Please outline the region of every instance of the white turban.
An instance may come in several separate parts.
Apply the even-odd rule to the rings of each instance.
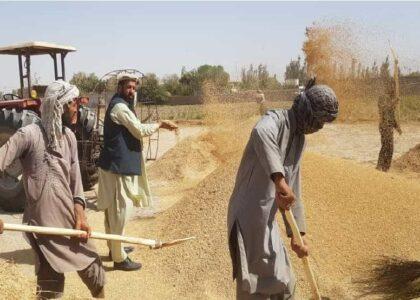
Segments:
[[[48,142],[48,146],[52,149],[56,150],[58,142],[62,140],[62,123],[63,105],[72,102],[74,98],[79,97],[79,91],[77,87],[62,80],[56,80],[48,86],[41,104],[41,122],[47,136]]]
[[[140,78],[136,75],[132,73],[126,72],[120,72],[117,76],[117,81],[118,83],[122,81],[128,80],[132,81],[136,81],[136,83],[139,79]]]

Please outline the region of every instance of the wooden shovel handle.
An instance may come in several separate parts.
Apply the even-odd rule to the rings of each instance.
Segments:
[[[321,296],[318,287],[314,274],[310,265],[308,257],[303,257],[302,259],[307,278],[310,284],[312,292],[314,298],[318,300],[321,300]],[[302,238],[294,217],[291,211],[289,210],[285,210],[285,215],[288,222],[291,227],[293,234],[293,236],[297,238],[297,242],[299,246],[303,246],[303,240]]]
[[[33,226],[20,224],[15,224],[3,223],[0,218],[0,225],[4,230],[26,232],[49,235],[57,235],[62,236],[77,237],[85,233],[85,231],[72,229],[37,226]],[[94,239],[116,241],[133,244],[137,244],[150,247],[152,249],[154,249],[178,244],[188,240],[193,239],[193,237],[184,239],[167,242],[163,242],[158,240],[144,239],[146,238],[129,237],[120,235],[110,234],[106,234],[98,232],[92,232],[90,237]]]

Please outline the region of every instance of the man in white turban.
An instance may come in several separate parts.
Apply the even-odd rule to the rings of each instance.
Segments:
[[[105,116],[104,125],[104,145],[99,160],[99,178],[97,207],[105,212],[105,228],[107,233],[122,235],[133,208],[133,206],[139,206],[146,207],[151,205],[150,191],[147,179],[144,157],[142,155],[142,138],[151,135],[160,128],[171,130],[177,129],[176,125],[168,121],[163,121],[153,124],[142,124],[136,115],[134,101],[137,89],[137,78],[128,73],[121,73],[117,76],[118,90],[109,103]],[[114,269],[126,271],[134,271],[141,269],[141,264],[133,261],[126,255],[134,249],[123,248],[121,242],[109,241],[108,245],[111,257],[114,263]]]
[[[6,170],[16,159],[20,160],[23,171],[23,179],[27,200],[23,218],[23,223],[36,226],[42,226],[80,229],[87,232],[78,239],[61,236],[53,236],[30,234],[24,234],[36,254],[37,293],[39,298],[46,299],[61,297],[64,289],[65,277],[63,273],[77,271],[80,277],[90,291],[93,297],[104,298],[105,273],[100,259],[92,242],[88,240],[91,230],[87,222],[85,214],[85,201],[79,166],[77,150],[77,143],[74,133],[67,127],[77,122],[77,105],[74,100],[79,94],[77,87],[61,80],[58,80],[49,85],[41,105],[41,124],[33,124],[20,128],[0,149],[0,175],[7,176]]]

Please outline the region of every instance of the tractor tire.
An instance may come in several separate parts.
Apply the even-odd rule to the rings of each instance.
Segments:
[[[6,171],[9,174],[13,176],[3,176],[0,180],[0,208],[9,212],[22,212],[25,206],[26,198],[25,192],[22,180],[22,166],[18,158]],[[28,110],[17,111],[14,109],[2,109],[0,112],[0,147],[7,142],[10,137],[20,128],[30,124],[40,122],[40,119],[36,113]]]
[[[95,145],[91,143],[94,138],[94,136],[103,135],[103,126],[99,122],[99,130],[93,127],[96,123],[96,113],[90,108],[83,106],[79,107],[79,116],[75,131],[76,137],[78,141],[78,150],[79,162],[82,179],[84,190],[91,190],[98,181],[98,171],[97,162],[103,145]]]

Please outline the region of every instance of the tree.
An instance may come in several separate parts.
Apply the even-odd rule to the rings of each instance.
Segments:
[[[180,79],[177,74],[174,74],[166,76],[162,79],[163,84],[163,88],[172,95],[179,95],[181,91],[181,89],[179,79]]]
[[[169,96],[167,92],[162,85],[160,85],[159,81],[155,73],[149,73],[147,74],[146,74],[139,89],[138,90],[138,94],[140,99],[148,101],[156,101],[156,102],[161,104],[165,102]]]
[[[197,70],[197,74],[199,83],[201,84],[206,81],[211,82],[218,88],[226,88],[228,85],[229,79],[230,77],[228,73],[224,70],[223,66],[219,65],[215,66],[205,64],[207,65],[205,65],[200,66]]]
[[[285,79],[299,79],[300,84],[301,83],[306,82],[307,78],[306,65],[306,63],[301,64],[301,60],[300,55],[297,60],[291,60],[289,64],[286,67],[285,75]]]
[[[275,89],[280,87],[280,84],[277,79],[276,75],[270,76],[266,65],[260,64],[256,68],[251,64],[248,69],[242,68],[241,73],[241,87],[244,89]]]
[[[202,87],[204,82],[212,83],[217,89],[223,89],[227,88],[229,81],[229,74],[224,70],[223,66],[218,65],[216,66],[208,65],[207,64],[199,67],[190,71],[186,71],[184,66],[179,81],[182,94],[187,95],[196,95],[201,92]]]
[[[97,76],[93,73],[87,74],[83,72],[79,72],[75,74],[74,74],[71,80],[70,79],[70,83],[76,85],[79,89],[81,94],[87,94],[91,93],[95,91],[98,92],[102,92],[105,88],[105,83],[101,82]]]
[[[251,64],[248,69],[242,68],[241,71],[241,84],[242,88],[247,89],[258,89],[258,70],[254,68],[253,64]]]

